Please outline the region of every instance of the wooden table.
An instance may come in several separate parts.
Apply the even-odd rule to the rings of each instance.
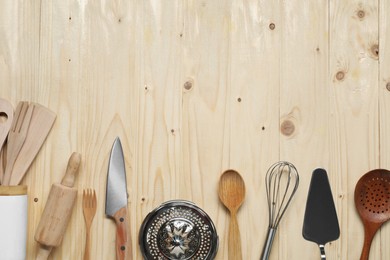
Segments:
[[[327,168],[342,231],[340,239],[326,246],[328,259],[358,259],[363,241],[363,227],[354,207],[353,194],[356,182],[367,171],[377,168],[390,168],[390,28],[390,3],[386,1],[322,1],[206,0],[56,1],[7,1],[0,2],[0,97],[8,99],[15,105],[20,99],[41,103],[57,113],[57,121],[23,183],[29,186],[29,222],[28,259],[34,259],[37,246],[33,237],[52,183],[60,182],[69,156],[74,151],[82,153],[82,164],[76,185],[79,190],[78,200],[61,247],[52,252],[52,259],[83,259],[85,228],[81,205],[82,189],[92,187],[98,191],[98,209],[92,228],[92,259],[115,259],[114,245],[115,233],[114,223],[104,215],[106,173],[111,145],[117,135],[122,139],[127,165],[130,216],[135,259],[141,259],[137,241],[139,227],[147,213],[166,200],[186,199],[194,202],[208,213],[216,224],[220,239],[220,248],[216,259],[227,259],[228,213],[218,200],[217,190],[220,173],[229,168],[239,171],[246,182],[247,197],[238,214],[244,259],[259,259],[268,223],[264,178],[269,165],[279,160],[288,160],[298,168],[302,180],[297,194],[281,223],[272,252],[272,259],[319,259],[318,246],[304,240],[301,235],[304,210],[311,174],[316,167]],[[386,224],[375,238],[371,250],[371,259],[390,259],[390,227]]]

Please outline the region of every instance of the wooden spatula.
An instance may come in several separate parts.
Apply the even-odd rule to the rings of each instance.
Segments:
[[[26,138],[13,166],[12,173],[10,178],[9,185],[17,185],[20,183],[31,164],[38,153],[53,125],[56,117],[56,114],[47,108],[39,104],[35,103],[30,103],[30,106],[34,107]]]
[[[10,130],[12,124],[14,112],[11,103],[4,99],[0,99],[0,182],[1,184],[4,174],[5,168],[5,164],[3,164],[3,159],[7,157],[4,155],[5,151],[5,145],[9,130]]]

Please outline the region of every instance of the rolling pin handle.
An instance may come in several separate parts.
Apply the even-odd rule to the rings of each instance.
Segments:
[[[68,187],[73,187],[74,185],[76,175],[78,172],[79,167],[81,160],[81,156],[79,153],[75,152],[73,152],[69,159],[65,175],[62,180],[61,184]]]
[[[41,245],[40,244],[37,255],[36,260],[47,260],[51,252],[52,248],[53,247],[49,247]]]

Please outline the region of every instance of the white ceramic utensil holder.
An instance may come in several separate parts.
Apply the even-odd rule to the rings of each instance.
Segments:
[[[0,186],[0,255],[0,259],[15,260],[22,260],[26,259],[27,222],[27,214],[28,210],[27,195],[27,186]]]

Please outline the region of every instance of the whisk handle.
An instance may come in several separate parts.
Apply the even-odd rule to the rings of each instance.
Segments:
[[[273,228],[269,227],[265,243],[263,247],[262,254],[260,260],[268,260],[270,255],[271,250],[274,238],[276,232],[276,228]]]

